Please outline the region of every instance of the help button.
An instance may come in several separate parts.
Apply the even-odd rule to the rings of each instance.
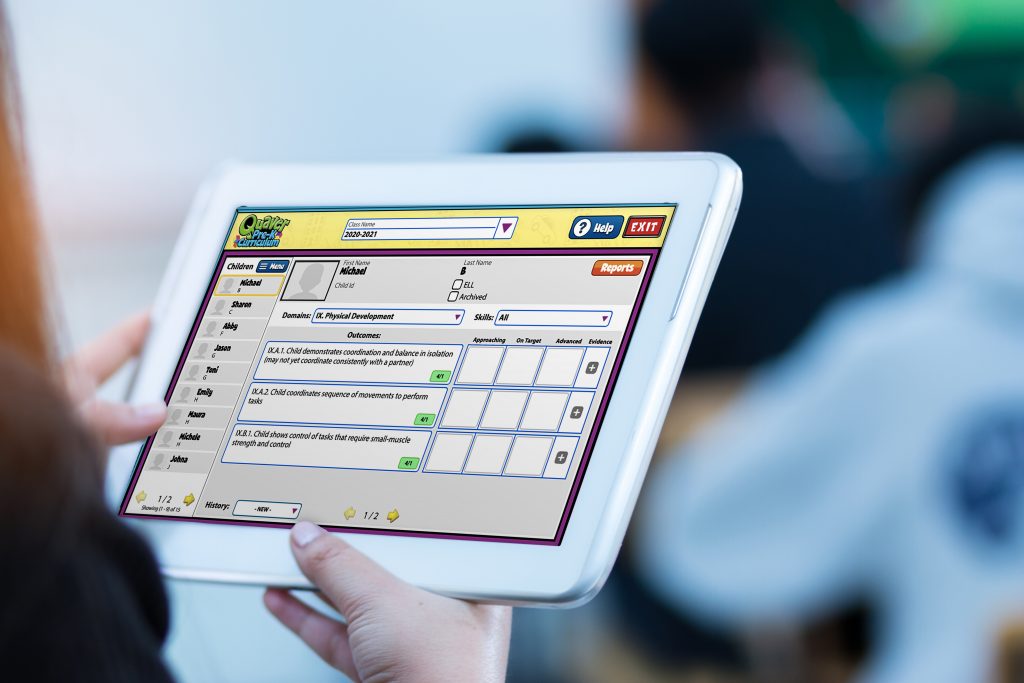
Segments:
[[[617,237],[623,224],[623,216],[579,216],[573,222],[569,232],[569,239],[613,239]]]

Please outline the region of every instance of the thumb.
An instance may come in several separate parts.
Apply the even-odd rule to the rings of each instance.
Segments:
[[[410,587],[372,560],[336,536],[330,534],[320,527],[307,521],[301,521],[293,527],[291,533],[291,547],[296,560],[304,575],[322,591],[330,601],[349,622],[355,621],[373,605],[382,600],[403,600]]]

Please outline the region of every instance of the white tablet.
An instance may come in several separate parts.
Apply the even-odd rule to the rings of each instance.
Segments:
[[[477,157],[434,164],[228,167],[207,185],[192,209],[162,286],[132,399],[167,401],[170,418],[140,450],[114,454],[109,491],[118,512],[150,537],[165,573],[174,577],[308,587],[291,556],[286,532],[297,520],[311,520],[340,535],[404,579],[437,592],[474,599],[569,604],[596,593],[616,556],[700,311],[742,193],[739,169],[728,159],[711,153]]]

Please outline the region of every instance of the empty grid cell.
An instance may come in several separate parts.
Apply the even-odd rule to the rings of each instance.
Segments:
[[[548,462],[543,475],[546,478],[550,478],[565,479],[573,460],[578,441],[577,437],[560,436],[555,439]]]
[[[575,386],[581,388],[588,388],[592,389],[596,388],[603,373],[606,361],[609,354],[609,349],[605,347],[588,347],[585,353],[575,381]]]
[[[523,409],[529,395],[528,391],[492,391],[480,424],[480,429],[514,429],[518,426]]]
[[[538,369],[544,349],[540,347],[516,346],[507,347],[505,355],[496,379],[496,384],[507,385],[532,385]]]
[[[548,431],[556,431],[561,421],[563,412],[569,397],[567,392],[533,391],[530,396],[520,427],[523,430]]]
[[[594,395],[589,392],[573,392],[563,415],[558,431],[562,432],[581,433],[588,414]]]
[[[488,474],[499,475],[502,470],[513,440],[512,436],[479,434],[475,439],[463,471],[467,474]]]
[[[463,433],[450,433],[440,432],[436,436],[426,464],[424,468],[424,472],[461,472],[474,435]]]
[[[545,354],[535,381],[537,386],[573,386],[584,351],[580,346],[571,348],[548,348]]]
[[[456,383],[483,384],[489,384],[493,382],[505,348],[501,346],[470,346],[467,350]]]
[[[441,423],[442,427],[476,427],[489,393],[487,390],[457,390],[452,391]]]
[[[516,436],[504,470],[504,475],[540,477],[544,471],[554,438],[550,437]]]

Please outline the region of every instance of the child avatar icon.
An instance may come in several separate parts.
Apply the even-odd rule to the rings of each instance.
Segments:
[[[223,314],[226,303],[225,299],[218,299],[214,305],[213,313],[217,315],[221,315]]]
[[[188,374],[186,378],[187,381],[195,381],[199,380],[198,375],[201,369],[201,365],[195,364],[190,367]]]
[[[289,294],[288,300],[320,300],[324,296],[316,291],[320,286],[324,279],[326,269],[324,263],[320,262],[309,262],[302,264],[297,264],[304,266],[302,273],[298,277],[297,283],[299,290],[298,292]]]
[[[161,452],[157,452],[151,459],[150,469],[161,469],[163,465],[164,458],[164,454]]]
[[[173,437],[173,430],[166,430],[161,433],[160,441],[157,447],[165,448],[170,447],[170,443]]]
[[[221,286],[221,293],[229,293],[233,290],[235,283],[234,278],[227,278],[222,281]]]
[[[171,411],[169,416],[165,424],[168,425],[177,425],[180,421],[182,413],[182,409],[175,409]]]
[[[210,321],[207,325],[204,332],[204,336],[208,337],[213,336],[215,332],[218,325],[218,321]]]
[[[178,402],[186,402],[190,398],[191,394],[191,387],[183,387],[179,393],[178,398]]]

